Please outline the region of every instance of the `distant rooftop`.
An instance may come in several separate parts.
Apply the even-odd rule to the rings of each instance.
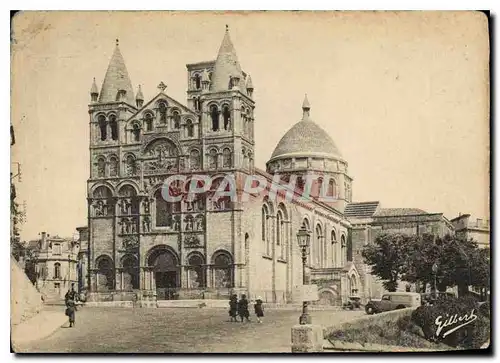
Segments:
[[[344,215],[349,218],[369,218],[373,216],[377,210],[380,204],[378,201],[374,201],[370,202],[363,202],[351,203],[347,205],[344,211]]]
[[[427,214],[429,213],[425,211],[417,208],[382,208],[376,213],[375,213],[374,217],[379,217],[400,216],[405,216],[420,215]]]

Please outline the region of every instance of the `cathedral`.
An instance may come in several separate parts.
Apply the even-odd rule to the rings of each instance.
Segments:
[[[159,84],[156,96],[146,102],[139,86],[135,94],[117,41],[101,87],[93,82],[90,93],[89,117],[90,137],[90,176],[87,183],[88,217],[88,253],[86,286],[91,302],[136,300],[141,306],[152,306],[159,300],[180,299],[227,299],[231,293],[246,294],[251,298],[262,297],[265,302],[282,304],[299,302],[301,297],[297,292],[305,272],[308,283],[317,284],[320,304],[341,305],[351,294],[363,298],[380,297],[381,287],[362,260],[360,250],[381,231],[394,230],[420,233],[425,230],[447,234],[452,227],[443,215],[415,209],[381,208],[379,202],[352,203],[352,181],[346,161],[330,136],[315,122],[306,96],[302,105],[297,105],[297,122],[280,140],[263,170],[254,165],[255,146],[254,131],[260,124],[254,117],[253,80],[242,68],[226,27],[216,60],[187,64],[188,91],[185,105],[170,97],[163,82]],[[188,180],[195,175],[208,175],[214,181],[208,190],[192,199],[182,198],[176,202],[167,202],[161,193],[166,177],[183,174]],[[263,192],[251,194],[248,200],[213,197],[220,183],[227,174],[234,175],[240,194],[244,178],[254,174],[267,180],[268,184]],[[285,182],[298,175],[296,194],[304,187],[304,177],[309,174],[320,175],[307,198],[271,198],[269,192],[276,174]],[[304,272],[296,233],[304,226],[310,233],[310,247]],[[332,198],[328,203],[317,197],[323,186]],[[186,194],[186,184],[178,183],[174,189],[181,197]]]

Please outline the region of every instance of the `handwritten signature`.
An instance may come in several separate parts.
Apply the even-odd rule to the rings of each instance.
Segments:
[[[474,313],[474,309],[473,308],[470,314],[465,314],[462,316],[458,316],[458,314],[453,315],[449,317],[447,314],[447,319],[443,321],[443,317],[439,316],[436,318],[435,323],[438,327],[436,331],[436,335],[438,338],[441,332],[442,332],[443,328],[447,327],[454,326],[454,327],[446,331],[442,336],[443,338],[452,333],[460,328],[465,326],[471,323],[477,319],[477,317]],[[461,323],[455,327],[454,325]]]

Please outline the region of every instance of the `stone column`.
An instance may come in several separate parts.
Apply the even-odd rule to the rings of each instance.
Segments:
[[[323,350],[323,339],[324,341],[323,327],[319,325],[308,324],[304,325],[295,325],[291,330],[291,349],[292,353],[299,353],[322,352]]]

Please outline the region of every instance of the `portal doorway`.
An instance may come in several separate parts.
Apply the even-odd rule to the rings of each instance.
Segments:
[[[177,291],[180,286],[180,281],[178,259],[175,253],[169,249],[165,248],[159,248],[151,253],[148,259],[148,265],[153,267],[153,276],[156,288],[157,298],[159,300],[170,300],[174,299],[178,296]]]

